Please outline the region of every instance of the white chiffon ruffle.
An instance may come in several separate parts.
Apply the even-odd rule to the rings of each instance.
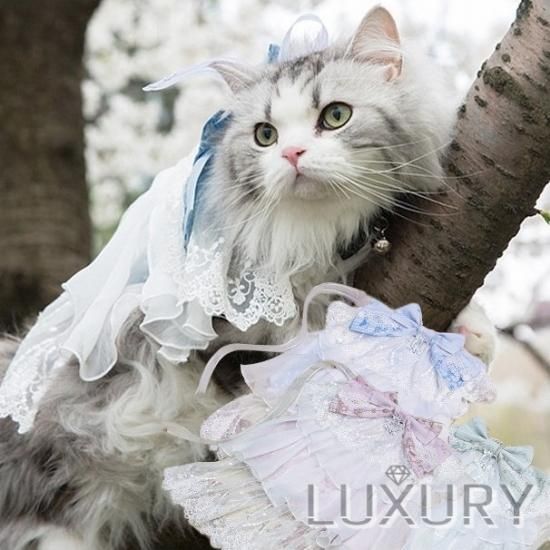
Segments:
[[[86,381],[97,380],[106,374],[117,361],[116,341],[121,328],[134,310],[140,309],[144,316],[140,329],[159,345],[158,356],[175,364],[185,362],[192,350],[205,349],[216,336],[212,326],[212,316],[222,316],[243,331],[262,319],[280,325],[296,314],[296,307],[289,278],[276,281],[273,275],[233,261],[231,243],[226,243],[217,226],[193,234],[186,250],[183,239],[184,189],[193,168],[193,154],[156,176],[150,189],[135,201],[124,215],[113,237],[97,258],[63,285],[64,293],[41,313],[36,323],[21,344],[0,387],[0,417],[11,416],[19,425],[19,432],[26,432],[32,425],[39,402],[58,371],[72,359],[78,363],[81,378]],[[200,226],[209,228],[204,218]],[[209,215],[201,209],[201,214],[205,219]]]

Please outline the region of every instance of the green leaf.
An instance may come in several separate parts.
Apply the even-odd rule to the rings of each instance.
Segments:
[[[548,210],[538,210],[538,214],[540,214],[545,221],[546,223],[550,225],[550,211]]]

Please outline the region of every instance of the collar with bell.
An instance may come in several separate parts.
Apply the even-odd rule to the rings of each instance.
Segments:
[[[391,242],[387,238],[385,234],[389,226],[389,222],[387,218],[383,216],[380,216],[373,225],[372,230],[372,248],[374,252],[378,254],[383,255],[387,254],[391,249]]]
[[[344,249],[339,250],[340,257],[345,260],[350,258],[359,252],[365,247],[370,244],[371,249],[378,254],[383,255],[387,254],[391,248],[391,243],[387,238],[385,234],[389,227],[389,221],[385,216],[381,215],[370,224],[368,230],[362,229],[356,235],[351,243]]]

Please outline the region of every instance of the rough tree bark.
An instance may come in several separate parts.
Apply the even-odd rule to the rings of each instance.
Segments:
[[[0,119],[2,123],[0,148],[0,330],[13,330],[25,316],[36,313],[60,292],[59,284],[89,261],[91,236],[85,175],[81,89],[83,70],[82,60],[86,27],[89,19],[100,0],[54,0],[46,3],[33,0],[1,0],[0,5],[0,65],[2,72],[0,91]]]
[[[430,211],[431,215],[424,214],[413,222],[396,219],[392,221],[389,235],[394,247],[386,257],[372,255],[356,274],[356,285],[394,307],[412,301],[421,304],[426,324],[435,329],[444,330],[482,284],[526,216],[534,213],[535,202],[550,179],[550,0],[523,0],[519,5],[516,20],[489,60],[484,63],[458,114],[455,137],[447,152],[445,163],[448,185],[457,192],[447,192],[443,200],[448,208],[424,202],[421,209]]]

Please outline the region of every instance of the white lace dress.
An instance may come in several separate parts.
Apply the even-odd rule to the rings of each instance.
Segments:
[[[463,338],[457,335],[441,335],[422,327],[418,307],[412,306],[393,311],[374,300],[360,309],[335,301],[329,308],[325,330],[304,337],[294,349],[266,362],[243,367],[243,373],[251,392],[217,411],[204,423],[201,436],[216,442],[220,462],[188,464],[166,470],[164,485],[175,502],[183,506],[191,523],[209,537],[215,547],[230,550],[282,548],[297,549],[335,546],[349,549],[375,547],[399,548],[406,542],[411,528],[403,521],[388,529],[378,524],[390,500],[380,487],[388,484],[387,468],[398,465],[408,469],[412,486],[427,477],[451,453],[445,439],[450,423],[467,409],[469,402],[492,398],[492,390],[483,364],[463,350]],[[346,512],[347,520],[360,521],[369,513],[366,507],[366,487],[370,485],[376,493],[371,524],[362,529],[350,526],[341,516],[342,491],[349,500]]]

